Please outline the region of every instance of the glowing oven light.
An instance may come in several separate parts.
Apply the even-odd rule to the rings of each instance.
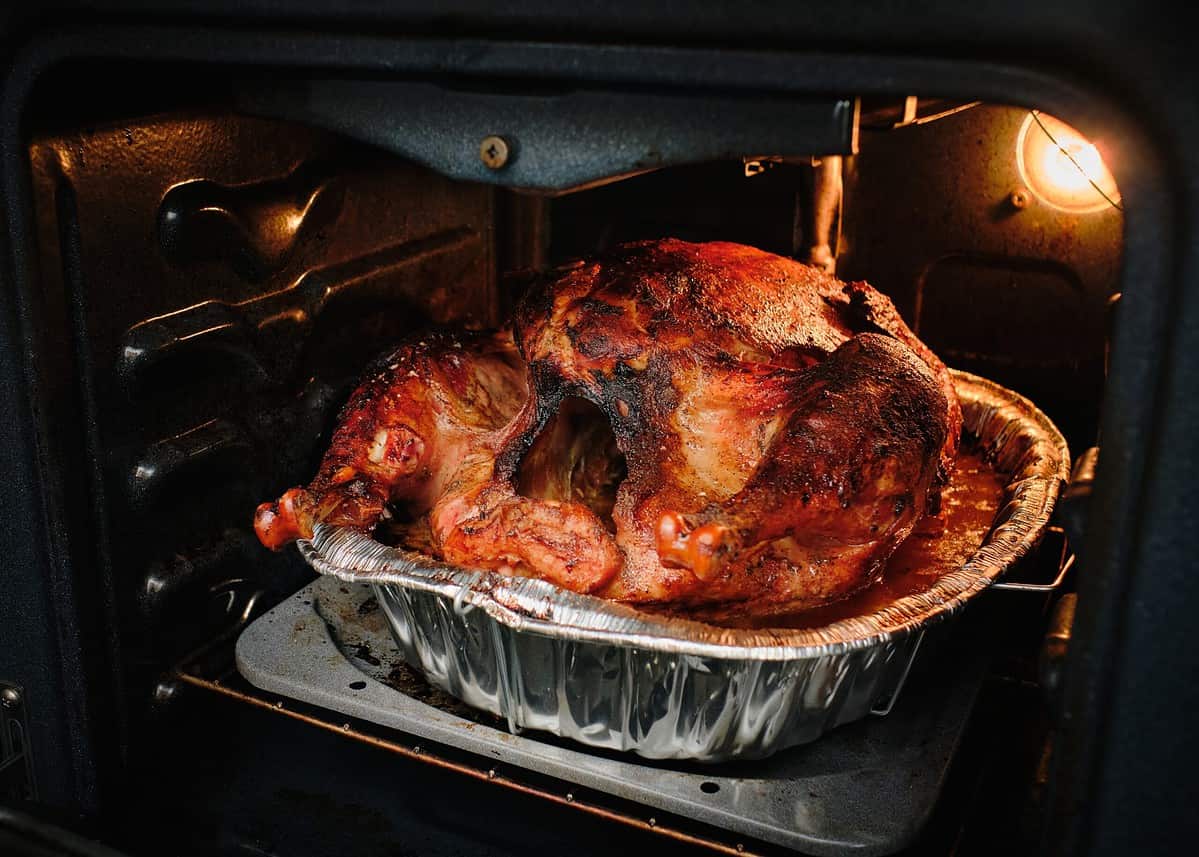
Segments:
[[[1120,195],[1113,176],[1107,168],[1097,148],[1068,124],[1042,113],[1031,111],[1019,131],[1016,150],[1020,178],[1036,198],[1048,206],[1071,213],[1085,213],[1099,211],[1109,207],[1121,208]]]

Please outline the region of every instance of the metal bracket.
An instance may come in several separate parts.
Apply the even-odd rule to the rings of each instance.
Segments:
[[[1042,584],[1035,583],[997,582],[991,584],[990,589],[999,591],[1016,592],[1049,593],[1057,591],[1061,586],[1066,576],[1074,565],[1075,559],[1075,554],[1069,552],[1069,542],[1064,537],[1064,530],[1059,526],[1050,526],[1047,531],[1063,536],[1062,554],[1059,560],[1058,572],[1053,581]]]
[[[27,714],[23,689],[19,685],[0,681],[0,799],[11,800],[31,800],[37,798],[33,772],[33,765],[28,741]]]
[[[924,638],[925,632],[922,628],[909,654],[907,662],[901,675],[885,704],[877,705],[870,710],[870,714],[881,717],[888,715],[894,707],[905,685],[919,649]]]
[[[275,77],[240,80],[237,108],[249,114],[302,121],[387,149],[453,178],[556,193],[665,166],[739,157],[851,154],[856,153],[858,100],[848,97],[786,99],[766,93],[706,94],[702,100],[677,95],[567,87],[553,91],[500,90],[486,80],[481,88],[447,87],[424,81],[329,78],[282,81]]]
[[[1058,590],[1075,562],[1075,555],[1069,551],[1069,543],[1062,528],[1058,526],[1051,526],[1046,529],[1062,537],[1062,550],[1058,565],[1058,571],[1053,581],[1044,584],[1032,583],[992,583],[990,590],[1017,592],[1052,593]],[[876,716],[885,716],[891,712],[905,684],[924,637],[923,629],[908,657],[908,661],[896,686],[885,703],[878,704],[869,712]]]
[[[1001,591],[1021,592],[1050,593],[1059,589],[1067,574],[1073,566],[1076,558],[1072,553],[1061,566],[1057,575],[1052,582],[1044,584],[1020,583],[1009,583],[999,582],[992,584],[991,589]]]

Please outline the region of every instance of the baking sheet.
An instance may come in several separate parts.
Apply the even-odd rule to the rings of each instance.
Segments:
[[[430,740],[476,754],[482,770],[511,766],[558,778],[563,795],[585,788],[643,805],[642,821],[664,812],[742,836],[818,855],[879,855],[897,852],[913,839],[933,809],[980,686],[986,656],[970,639],[941,647],[947,658],[913,678],[910,689],[889,716],[846,725],[812,744],[783,751],[765,760],[712,765],[687,762],[650,762],[632,755],[597,752],[535,732],[509,733],[501,721],[448,700],[402,661],[369,587],[322,577],[253,622],[237,641],[238,671],[260,689],[404,732],[397,739],[428,751]],[[964,623],[947,631],[984,635]]]

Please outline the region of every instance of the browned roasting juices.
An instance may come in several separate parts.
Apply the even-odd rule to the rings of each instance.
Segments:
[[[816,628],[847,618],[867,615],[904,597],[929,590],[944,575],[959,568],[977,550],[992,526],[1003,495],[1004,479],[974,451],[966,450],[960,453],[949,483],[943,491],[942,514],[935,523],[920,522],[912,534],[887,561],[879,580],[838,601],[797,611],[762,614],[730,608],[691,613],[691,617],[724,627],[741,628]]]
[[[682,607],[742,603],[755,612],[832,602],[870,582],[926,513],[935,512],[957,451],[962,416],[947,370],[904,324],[889,301],[864,283],[845,283],[795,261],[733,243],[694,244],[668,239],[624,245],[601,257],[552,272],[533,284],[514,314],[510,333],[427,334],[406,343],[373,366],[349,402],[315,481],[259,508],[255,524],[263,543],[274,548],[310,534],[316,522],[373,530],[393,506],[402,519],[424,521],[433,555],[454,564],[546,579],[565,588],[631,603]]]
[[[743,604],[721,605],[712,608],[687,611],[658,607],[656,611],[691,618],[729,628],[815,628],[850,617],[867,615],[904,597],[929,590],[942,576],[958,568],[977,550],[992,526],[1003,495],[1004,479],[976,450],[962,450],[942,496],[941,515],[920,521],[913,533],[886,562],[879,579],[860,590],[831,603],[790,611],[784,607],[776,612],[745,611]],[[426,519],[400,522],[393,521],[382,527],[378,538],[387,543],[427,554],[436,551]]]

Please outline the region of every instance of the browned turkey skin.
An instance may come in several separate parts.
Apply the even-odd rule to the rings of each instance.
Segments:
[[[888,300],[863,283],[848,284],[790,260],[733,243],[694,244],[668,239],[622,246],[602,258],[554,272],[533,286],[512,319],[516,346],[502,334],[407,344],[376,370],[353,396],[316,481],[260,508],[255,527],[268,547],[308,534],[316,520],[371,529],[391,502],[427,519],[436,551],[446,562],[544,578],[567,588],[629,602],[687,605],[751,600],[755,606],[820,604],[867,584],[936,498],[956,455],[961,413],[946,369],[904,324]]]
[[[263,544],[275,550],[298,538],[309,538],[316,522],[370,530],[385,516],[390,503],[400,503],[409,516],[424,516],[460,474],[479,458],[491,458],[497,432],[509,423],[527,397],[524,363],[508,333],[487,334],[430,332],[404,344],[375,362],[345,405],[317,475],[307,488],[291,488],[277,502],[260,505],[255,518],[255,529]]]
[[[596,585],[571,572],[570,555],[584,553],[600,558],[604,566],[619,564],[619,553],[592,509],[582,504],[532,500],[517,496],[514,486],[494,479],[496,454],[511,434],[509,426],[528,395],[525,365],[508,333],[437,333],[429,332],[376,361],[343,410],[317,475],[307,488],[288,489],[279,500],[258,506],[253,525],[262,544],[276,550],[299,538],[310,538],[317,522],[371,531],[396,505],[407,518],[430,517],[436,551],[451,561],[513,573],[535,573],[585,592]],[[503,532],[506,548],[474,557],[463,552],[462,542],[473,543],[493,531]],[[436,525],[448,517],[454,521],[454,527]]]

